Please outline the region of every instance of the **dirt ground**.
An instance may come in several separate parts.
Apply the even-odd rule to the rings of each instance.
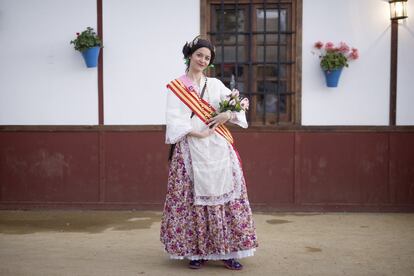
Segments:
[[[225,269],[219,261],[210,261],[202,269],[195,271],[187,268],[187,261],[170,260],[159,241],[160,212],[116,211],[0,211],[0,275],[86,275],[169,275],[282,275],[286,276],[295,275],[353,275],[375,276],[382,275],[414,275],[414,214],[394,213],[253,213],[260,245],[255,256],[242,260],[245,269],[236,272]]]

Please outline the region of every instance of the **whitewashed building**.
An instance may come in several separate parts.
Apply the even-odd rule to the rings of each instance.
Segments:
[[[411,81],[414,75],[414,1],[407,0],[407,19],[391,22],[389,1],[377,0],[178,0],[174,1],[108,0],[0,0],[0,207],[4,209],[45,207],[56,208],[162,208],[166,188],[168,147],[164,143],[166,83],[184,73],[185,67],[181,51],[184,44],[200,34],[211,39],[216,45],[215,68],[208,73],[223,80],[225,84],[239,89],[251,102],[248,130],[232,128],[243,161],[252,208],[286,210],[319,210],[414,211],[414,90]],[[314,46],[315,41],[345,42],[359,50],[360,57],[343,70],[337,88],[327,88]],[[69,42],[88,26],[94,27],[104,39],[98,68],[86,68],[81,56]],[[390,58],[397,49],[397,60]]]

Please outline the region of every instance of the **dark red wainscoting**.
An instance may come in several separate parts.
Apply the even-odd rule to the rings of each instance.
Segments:
[[[99,156],[98,133],[94,132],[12,132],[8,133],[0,132],[0,189],[1,202],[42,202],[46,203],[61,202],[99,202]]]
[[[234,133],[237,148],[241,156],[249,193],[250,202],[255,210],[327,211],[414,211],[414,132],[360,131],[298,131],[248,132],[239,131]],[[0,131],[0,209],[46,208],[109,209],[162,209],[165,196],[168,168],[167,158],[168,146],[164,144],[164,132],[135,130],[117,131],[100,129],[83,131]]]

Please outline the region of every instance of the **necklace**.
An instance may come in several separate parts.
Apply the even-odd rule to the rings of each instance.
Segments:
[[[187,78],[193,83],[193,85],[192,87],[191,85],[190,90],[193,90],[196,94],[200,95],[199,96],[203,94],[202,89],[201,89],[202,87],[201,82],[202,84],[202,80],[203,76],[205,80],[204,82],[204,86],[206,85],[207,81],[207,77],[203,75],[202,74],[198,82],[193,79],[189,73],[186,73]],[[193,86],[195,87],[198,89],[193,89]]]

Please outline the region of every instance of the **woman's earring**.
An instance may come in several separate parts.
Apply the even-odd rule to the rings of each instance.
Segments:
[[[186,66],[187,64],[187,67],[190,63],[190,62],[189,58],[184,58],[184,62]]]

